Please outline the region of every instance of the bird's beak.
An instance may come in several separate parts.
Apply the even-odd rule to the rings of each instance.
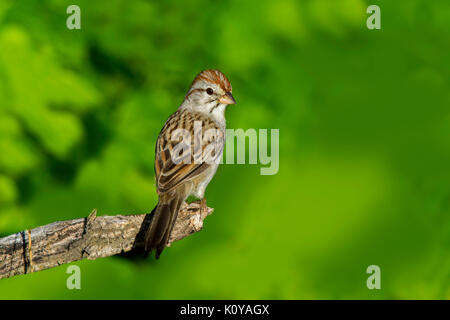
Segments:
[[[218,101],[222,104],[236,104],[236,102],[233,96],[232,96],[231,92],[227,92],[226,94],[221,97]]]

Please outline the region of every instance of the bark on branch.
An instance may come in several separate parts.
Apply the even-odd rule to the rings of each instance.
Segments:
[[[23,231],[0,239],[0,279],[42,270],[83,259],[96,260],[94,259],[121,254],[130,255],[141,254],[145,255],[143,247],[143,237],[145,232],[154,214],[103,216],[97,217],[95,209],[87,218],[82,218],[56,222],[30,230]],[[213,209],[198,201],[188,204],[184,203],[181,208],[169,241],[169,245],[174,242],[202,229],[204,219],[212,213]]]

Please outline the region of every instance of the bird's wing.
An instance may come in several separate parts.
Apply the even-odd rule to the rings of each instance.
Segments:
[[[167,121],[158,138],[156,146],[155,172],[158,191],[164,193],[172,190],[184,182],[193,180],[210,167],[213,162],[217,160],[222,153],[224,142],[224,133],[213,120],[199,113],[182,111],[176,113]],[[184,141],[190,144],[183,151],[180,136],[174,135],[174,131],[182,127],[189,136],[190,134],[190,139]],[[198,133],[194,134],[194,121],[201,123],[202,135]]]

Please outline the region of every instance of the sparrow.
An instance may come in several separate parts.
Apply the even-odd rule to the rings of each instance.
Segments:
[[[182,204],[190,195],[203,200],[206,188],[215,174],[222,156],[225,140],[226,123],[225,112],[227,106],[236,102],[232,94],[232,87],[228,79],[221,71],[208,69],[201,72],[195,77],[182,103],[176,112],[169,117],[158,136],[155,151],[155,175],[158,200],[151,223],[145,234],[145,250],[150,253],[155,250],[155,256],[157,260],[167,244]]]

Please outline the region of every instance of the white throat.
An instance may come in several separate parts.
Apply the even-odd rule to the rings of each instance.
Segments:
[[[209,110],[209,115],[217,122],[225,127],[225,110],[227,106],[226,104],[218,104],[220,105],[216,107],[210,111]]]

